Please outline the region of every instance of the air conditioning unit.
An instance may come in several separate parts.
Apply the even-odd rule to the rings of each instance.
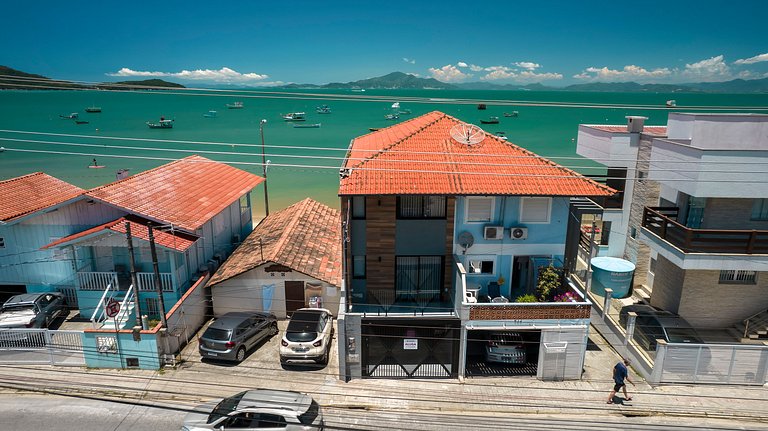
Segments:
[[[484,239],[489,240],[499,240],[503,239],[503,234],[504,230],[503,226],[484,226]]]
[[[510,229],[510,238],[514,240],[523,240],[527,239],[528,235],[528,228],[522,227],[513,227],[511,228]]]

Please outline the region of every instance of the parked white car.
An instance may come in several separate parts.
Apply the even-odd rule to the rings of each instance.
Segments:
[[[302,308],[295,311],[290,318],[287,328],[281,340],[280,351],[280,360],[282,364],[292,361],[300,361],[311,360],[321,364],[327,364],[330,350],[333,332],[333,318],[330,310],[319,308]]]

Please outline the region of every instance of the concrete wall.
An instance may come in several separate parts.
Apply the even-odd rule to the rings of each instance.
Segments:
[[[754,199],[712,198],[707,199],[701,229],[764,230],[768,230],[768,221],[765,220],[761,221],[750,220],[754,201]]]
[[[768,273],[762,272],[757,274],[757,284],[719,284],[720,271],[694,270],[687,270],[685,274],[685,278],[678,313],[695,327],[712,328],[722,328],[731,326],[756,313],[768,309]]]
[[[768,115],[745,114],[675,113],[670,113],[668,120],[668,138],[678,140],[691,140],[692,144],[700,148],[720,150],[765,150],[768,146]]]
[[[650,301],[652,305],[672,312],[677,313],[680,306],[683,284],[685,280],[685,271],[681,269],[659,254],[657,258],[655,269],[654,283],[652,287],[652,291]]]

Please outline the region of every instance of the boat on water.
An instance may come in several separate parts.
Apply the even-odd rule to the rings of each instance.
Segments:
[[[666,107],[676,107],[676,100],[667,100],[665,104],[666,104]]]
[[[386,116],[385,114],[385,119],[388,120],[395,120],[399,119],[399,115],[397,114],[387,114]]]
[[[518,111],[513,111],[509,113],[507,112],[504,113],[504,117],[510,117],[514,118],[518,117],[519,113]]]
[[[90,121],[80,120],[75,120],[75,123],[78,124],[88,124],[89,122]]]
[[[102,112],[102,108],[101,107],[91,106],[86,108],[85,107],[85,112],[90,113],[100,113]]]
[[[282,114],[281,117],[286,121],[304,121],[306,120],[305,115],[307,115],[303,112],[296,112],[292,113]]]
[[[478,104],[477,107],[478,110],[486,110],[487,108],[486,104]]]
[[[226,104],[226,107],[229,109],[242,109],[244,106],[243,102],[237,101],[235,102]]]
[[[77,119],[79,116],[80,115],[76,112],[72,112],[74,113],[66,114],[59,114],[60,118],[67,119]]]
[[[358,88],[354,88],[350,90],[353,92],[365,92],[365,89]]]
[[[380,130],[380,128],[376,128],[372,127],[368,129],[370,130],[368,131],[374,132]]]
[[[203,117],[208,118],[216,118],[217,114],[217,111],[213,110],[209,110],[208,112],[203,114]]]
[[[321,123],[315,123],[313,124],[293,124],[293,127],[296,128],[319,128],[321,127]]]
[[[392,110],[393,109],[399,109],[400,107],[400,103],[398,102],[396,102],[391,105]]]
[[[316,107],[316,112],[320,114],[330,114],[331,112],[331,108],[327,105],[323,105]]]
[[[499,118],[494,116],[492,116],[488,118],[490,119],[484,120],[480,120],[481,124],[498,124],[499,122]]]
[[[410,109],[401,109],[403,110],[399,110],[398,113],[400,115],[407,115],[412,113]]]
[[[497,138],[502,140],[504,141],[508,140],[507,139],[505,132],[501,131],[499,131],[494,134]]]
[[[156,129],[168,129],[173,127],[173,121],[175,120],[170,119],[166,119],[162,116],[158,122],[146,122],[146,123],[149,128]]]

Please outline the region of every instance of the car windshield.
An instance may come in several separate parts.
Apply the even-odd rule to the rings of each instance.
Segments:
[[[293,342],[302,342],[311,341],[317,338],[321,323],[321,315],[317,313],[299,312],[295,312],[289,322],[286,332],[286,339]]]
[[[207,422],[208,424],[212,423],[221,418],[226,416],[230,413],[236,409],[240,401],[246,393],[245,391],[224,399],[216,405],[209,416]]]
[[[306,412],[298,416],[300,422],[305,425],[309,425],[313,423],[319,414],[320,408],[316,401],[312,400],[311,404]]]
[[[230,339],[231,330],[222,329],[209,327],[203,334],[203,338],[219,341],[226,341]]]
[[[698,336],[693,329],[687,328],[667,328],[667,332],[669,340],[667,341],[674,343],[700,343],[701,341]]]

